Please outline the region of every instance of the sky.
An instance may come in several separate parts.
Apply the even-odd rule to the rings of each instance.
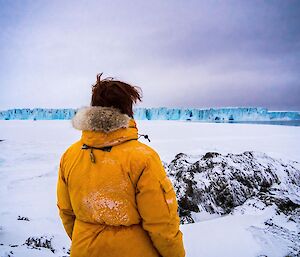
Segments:
[[[103,72],[103,77],[112,77],[141,88],[143,93],[143,101],[135,107],[205,108],[220,107],[265,107],[271,110],[300,110],[300,0],[266,1],[241,1],[157,0],[153,1],[121,0],[96,0],[84,1],[0,0],[0,110],[12,108],[77,108],[90,105],[91,87],[95,81],[97,73]]]

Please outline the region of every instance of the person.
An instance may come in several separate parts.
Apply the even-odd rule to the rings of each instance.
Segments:
[[[57,188],[57,204],[62,222],[66,232],[71,240],[70,257],[77,257],[181,257],[185,256],[182,233],[179,228],[180,221],[177,211],[178,205],[175,192],[171,182],[167,176],[158,153],[154,149],[138,140],[138,129],[133,114],[132,105],[141,99],[140,88],[112,78],[101,79],[102,74],[98,74],[96,83],[92,87],[91,105],[78,110],[72,120],[72,124],[74,128],[82,131],[81,139],[70,146],[61,156],[59,170]]]

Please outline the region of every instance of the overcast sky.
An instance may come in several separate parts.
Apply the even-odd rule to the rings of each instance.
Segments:
[[[136,107],[210,107],[255,106],[266,107],[272,110],[300,110],[300,1],[295,0],[269,1],[201,1],[197,0],[117,1],[76,1],[0,0],[0,109],[34,107],[60,108],[69,107],[75,108],[89,105],[91,89],[97,73],[104,72],[104,77],[110,76],[141,87],[143,91],[143,102]]]

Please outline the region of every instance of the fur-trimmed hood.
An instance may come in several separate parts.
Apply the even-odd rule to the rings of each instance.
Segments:
[[[127,114],[123,114],[120,110],[114,107],[91,106],[89,107],[84,107],[78,110],[76,114],[72,120],[72,124],[75,129],[86,131],[99,131],[107,133],[114,131],[120,128],[128,128],[130,119],[131,119]]]

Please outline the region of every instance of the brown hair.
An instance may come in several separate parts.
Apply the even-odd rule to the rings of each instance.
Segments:
[[[142,89],[136,86],[132,86],[124,82],[108,77],[102,80],[101,79],[101,75],[104,73],[99,73],[101,74],[97,74],[97,79],[96,83],[92,87],[92,93],[91,106],[95,106],[112,107],[118,108],[121,112],[133,118],[133,103],[137,103],[137,100],[141,101],[142,95],[141,96]]]

